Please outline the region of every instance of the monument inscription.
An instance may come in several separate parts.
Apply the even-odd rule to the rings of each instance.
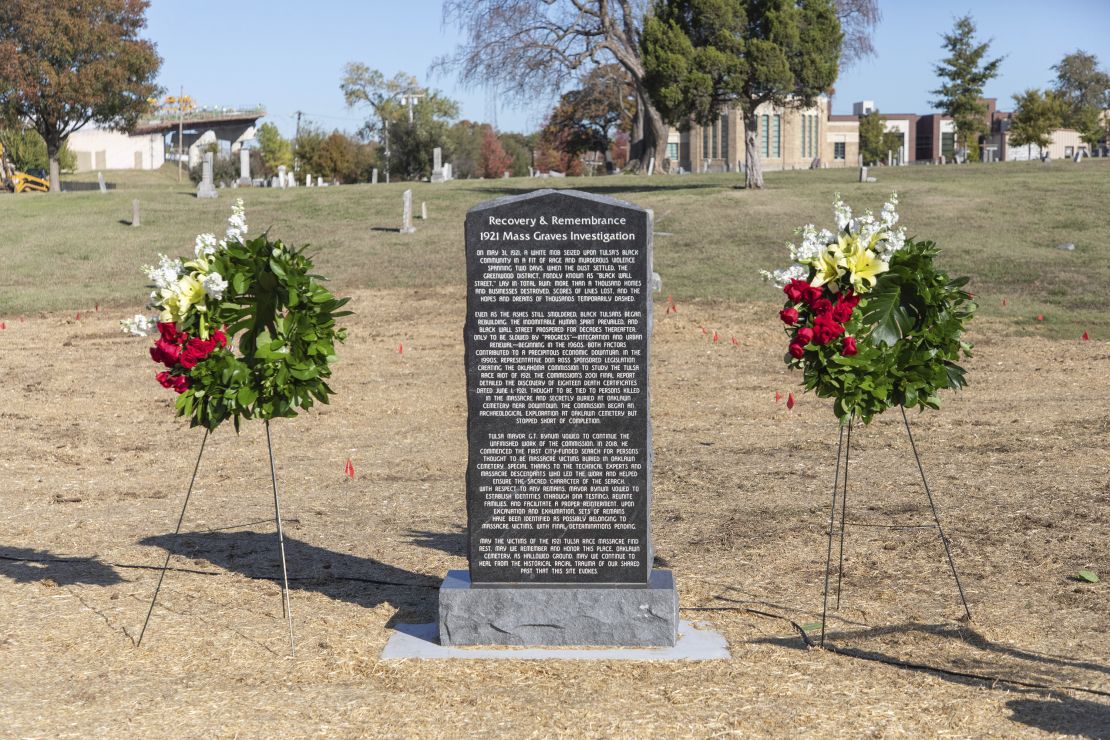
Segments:
[[[650,527],[651,447],[647,368],[651,325],[651,214],[624,202],[573,191],[548,190],[482,204],[469,211],[466,223],[468,296],[465,332],[469,417],[469,456],[467,490],[471,583],[477,584],[647,584],[651,573]]]

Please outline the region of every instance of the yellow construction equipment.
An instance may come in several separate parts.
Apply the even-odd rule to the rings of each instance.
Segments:
[[[27,192],[49,192],[49,183],[44,172],[32,174],[15,170],[14,166],[7,159],[3,144],[0,142],[0,185],[10,192],[18,193]]]

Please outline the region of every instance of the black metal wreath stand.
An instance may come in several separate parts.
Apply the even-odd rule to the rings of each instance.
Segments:
[[[836,609],[839,609],[843,574],[845,528],[850,524],[846,521],[847,507],[847,494],[851,440],[854,419],[849,419],[846,441],[844,425],[840,427],[839,433],[832,500],[828,525],[828,541],[824,582],[820,645],[823,647],[825,643],[834,535],[836,530],[836,510],[839,495],[841,508],[839,522],[839,560],[836,589]],[[888,525],[852,523],[851,526],[873,526],[897,529],[920,528],[936,528],[946,554],[949,566],[968,620],[971,621],[971,614],[952,555],[949,541],[942,527],[937,507],[927,482],[920,456],[917,450],[904,406],[900,406],[906,431],[915,459],[925,493],[933,515],[934,524],[914,525]],[[841,465],[843,459],[843,478],[841,478]]]
[[[275,517],[282,572],[282,599],[283,615],[288,625],[290,657],[295,657],[295,648],[293,626],[289,595],[288,579],[276,469],[271,438],[269,420],[265,420],[265,427],[274,499]],[[206,430],[200,448],[195,466],[174,533],[175,537],[180,534],[187,507],[193,490],[199,467],[210,431]],[[173,551],[168,549],[166,556],[136,647],[140,646],[150,621]]]

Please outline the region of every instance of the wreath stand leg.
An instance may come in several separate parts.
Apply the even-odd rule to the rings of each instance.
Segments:
[[[835,608],[839,610],[843,572],[848,472],[853,419],[849,419],[847,430],[847,441],[845,445],[845,428],[840,427],[831,506],[827,534],[828,538],[822,612],[820,647],[825,644],[832,559],[833,540],[835,532],[837,500],[839,495],[841,507],[839,534],[839,561]],[[968,620],[972,617],[952,555],[949,541],[942,527],[937,506],[932,496],[912,433],[904,406],[901,411],[906,431],[938,533],[945,551],[948,564]],[[843,483],[840,476],[841,460],[843,456]],[[868,526],[887,526],[902,528],[897,525],[863,525]],[[921,527],[928,527],[931,525],[915,525]]]
[[[288,576],[286,562],[283,533],[283,528],[280,510],[279,496],[275,465],[271,439],[269,420],[265,420],[266,437],[270,463],[274,498],[275,514],[282,571],[282,594],[283,616],[287,619],[290,648],[290,657],[295,657],[295,652],[293,626],[293,618],[291,612],[289,597]]]
[[[282,571],[282,597],[283,617],[287,620],[290,644],[290,656],[295,657],[293,626],[289,597],[288,578],[276,471],[268,419],[265,425],[274,497],[275,513]],[[194,487],[198,471],[210,430],[205,431],[187,492],[174,532],[175,536],[180,534],[184,518]],[[172,554],[171,550],[167,549],[166,557],[139,637],[135,647],[141,646],[162,586]]]
[[[175,536],[180,534],[183,521],[193,489],[205,447],[210,431],[206,429],[200,448],[194,469],[180,515],[174,532]],[[136,647],[140,647],[151,618],[173,551],[167,548],[166,557],[160,573],[156,588],[149,607]]]

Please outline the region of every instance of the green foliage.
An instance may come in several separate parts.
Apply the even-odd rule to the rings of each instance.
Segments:
[[[407,107],[398,106],[387,116],[389,151],[388,165],[393,176],[409,180],[417,180],[432,175],[432,152],[435,147],[443,147],[448,141],[449,122],[458,116],[458,104],[436,92],[430,92],[413,104],[413,119],[410,124]]]
[[[955,21],[952,31],[943,35],[944,41],[943,47],[949,55],[934,67],[935,72],[941,80],[941,86],[931,92],[938,97],[931,103],[953,119],[958,143],[968,148],[970,160],[978,160],[978,137],[987,131],[986,113],[988,109],[982,99],[986,83],[995,78],[1003,58],[985,60],[991,42],[977,43],[975,39],[976,28],[971,15],[965,15]]]
[[[145,25],[146,0],[50,0],[3,0],[0,9],[0,118],[10,123],[29,120],[44,140],[50,157],[54,159],[69,134],[90,122],[109,128],[129,130],[151,109],[149,101],[162,91],[155,81],[161,62],[153,43],[138,36]],[[58,182],[51,182],[51,190],[58,191]]]
[[[1051,132],[1062,125],[1062,118],[1064,111],[1063,101],[1055,94],[1050,92],[1046,94],[1036,89],[1028,89],[1022,93],[1013,95],[1015,110],[1011,119],[1009,133],[1009,143],[1016,146],[1035,145],[1042,149],[1050,145],[1052,141]]]
[[[510,171],[514,177],[529,175],[529,169],[532,165],[532,152],[535,147],[536,135],[531,136],[517,133],[501,133],[499,138],[504,149],[511,159]]]
[[[40,134],[31,129],[0,129],[0,142],[3,146],[5,156],[16,170],[26,172],[34,170],[47,170],[49,166],[49,158],[46,145]],[[76,157],[69,149],[67,144],[63,143],[57,154],[60,171],[64,173],[73,173],[76,169]]]
[[[222,157],[217,154],[213,159],[213,182],[218,186],[221,182],[229,186],[240,178],[240,166],[238,157]],[[199,162],[188,170],[190,179],[194,184],[199,184],[203,176],[203,162]]]
[[[291,167],[293,163],[293,151],[291,143],[283,137],[275,124],[271,123],[264,123],[257,129],[256,138],[264,170],[261,174],[265,176],[271,176],[276,173],[279,166]]]
[[[579,87],[564,94],[548,119],[544,131],[549,140],[559,140],[566,148],[566,154],[579,155],[589,152],[608,152],[613,139],[618,132],[631,130],[633,117],[636,111],[636,97],[630,76],[618,64],[609,64],[595,67],[581,79]]]
[[[190,417],[191,424],[212,430],[230,418],[238,431],[241,419],[291,417],[319,402],[326,404],[334,392],[328,384],[337,341],[345,340],[345,330],[336,327],[336,319],[351,313],[339,310],[349,299],[336,297],[322,285],[323,278],[312,274],[313,262],[305,253],[306,247],[294,250],[264,234],[245,243],[235,240],[209,258],[210,270],[223,276],[229,284],[221,300],[205,314],[192,313],[199,325],[177,328],[203,335],[210,328],[226,326],[228,338],[237,337],[239,355],[232,351],[231,341],[226,349],[217,349],[190,371],[191,387],[177,397],[177,414]]]
[[[1084,569],[1086,570],[1081,570],[1075,575],[1079,579],[1091,583],[1098,583],[1100,579],[1096,572]]]
[[[645,18],[641,44],[645,73],[643,84],[665,120],[672,125],[684,126],[691,120],[708,126],[726,105],[736,105],[742,112],[749,130],[748,167],[750,174],[758,157],[752,136],[757,106],[767,103],[808,107],[837,80],[842,35],[833,0],[655,0],[654,11]]]
[[[898,152],[901,145],[901,139],[897,133],[886,131],[885,121],[880,115],[878,109],[859,117],[859,132],[860,152],[863,156],[865,163],[870,164],[885,162],[889,151]]]
[[[1053,69],[1057,74],[1055,89],[1064,104],[1064,125],[1085,133],[1084,137],[1090,144],[1098,140],[1087,139],[1087,135],[1101,130],[1103,136],[1105,132],[1099,121],[1101,112],[1110,107],[1110,74],[1099,68],[1097,57],[1081,50],[1066,55]]]
[[[941,389],[959,389],[966,385],[964,370],[956,362],[970,355],[971,345],[962,341],[963,330],[977,308],[964,288],[968,278],[951,279],[933,266],[938,251],[932,242],[907,242],[905,247],[892,256],[889,272],[883,273],[875,289],[864,297],[845,326],[846,334],[857,338],[857,355],[845,356],[835,343],[806,345],[803,359],[784,356],[788,365],[804,370],[804,386],[821,398],[834,398],[834,412],[845,424],[852,416],[868,424],[875,416],[895,406],[939,409]]]

